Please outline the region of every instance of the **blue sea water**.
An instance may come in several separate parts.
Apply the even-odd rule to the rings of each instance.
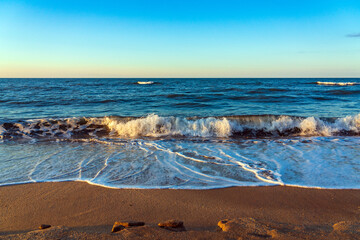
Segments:
[[[0,185],[48,181],[83,181],[108,187],[125,188],[170,188],[203,189],[233,186],[288,185],[327,188],[360,188],[360,79],[274,79],[0,79]]]

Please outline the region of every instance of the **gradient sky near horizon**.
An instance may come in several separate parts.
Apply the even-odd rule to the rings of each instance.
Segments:
[[[360,0],[283,1],[279,0],[217,1],[212,0],[152,1],[139,0],[117,1],[113,0],[93,1],[10,0],[0,0],[0,77],[360,77]]]

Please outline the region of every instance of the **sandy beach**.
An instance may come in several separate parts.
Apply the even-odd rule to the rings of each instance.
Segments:
[[[0,204],[1,210],[0,239],[185,239],[262,239],[266,238],[289,239],[355,239],[360,237],[359,223],[360,215],[360,190],[339,190],[317,189],[278,186],[268,187],[238,187],[208,190],[130,189],[112,189],[91,185],[84,182],[62,182],[60,183],[35,183],[0,187]],[[186,231],[177,232],[159,228],[157,223],[171,219],[183,220]],[[120,232],[110,233],[115,221],[144,221],[146,226],[126,228]],[[37,230],[41,224],[48,224],[53,227],[43,230]],[[217,223],[222,220],[226,220],[220,228]]]

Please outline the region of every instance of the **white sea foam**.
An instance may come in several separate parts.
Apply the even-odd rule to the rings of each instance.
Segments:
[[[221,119],[211,118],[213,117],[194,120],[187,120],[186,118],[172,117],[162,117],[153,114],[146,117],[123,122],[112,118],[104,118],[102,123],[110,128],[110,130],[114,132],[119,136],[130,137],[137,137],[141,136],[150,137],[156,137],[177,135],[199,137],[226,137],[231,135],[231,129],[230,122],[225,118]]]
[[[317,81],[316,83],[319,85],[328,85],[339,86],[343,86],[356,85],[360,84],[360,83],[356,82],[325,82]]]
[[[360,114],[337,119],[334,123],[324,121],[318,118],[313,117],[303,118],[299,118],[287,116],[281,116],[274,120],[268,121],[263,121],[260,117],[260,121],[248,121],[248,122],[233,120],[229,120],[225,117],[221,118],[213,118],[213,117],[191,120],[185,118],[173,117],[162,117],[153,114],[143,118],[136,119],[125,122],[110,118],[104,118],[102,124],[108,126],[111,130],[119,136],[128,137],[137,137],[141,136],[150,137],[158,137],[178,135],[182,136],[203,137],[229,137],[235,134],[242,133],[247,130],[256,134],[257,131],[273,134],[274,136],[290,133],[289,135],[308,136],[331,136],[343,131],[351,131],[354,133],[360,133]]]
[[[349,116],[342,118],[337,119],[333,127],[339,131],[341,130],[352,131],[358,133],[359,133],[360,129],[360,114],[353,116]]]
[[[36,142],[28,145],[24,148],[23,144],[0,143],[0,185],[4,185],[28,182],[65,181],[86,181],[90,183],[108,187],[125,188],[161,188],[204,189],[234,186],[289,185],[308,187],[331,188],[360,188],[360,180],[358,176],[358,159],[360,159],[360,140],[357,136],[352,138],[344,137],[322,137],[308,138],[299,137],[288,139],[272,139],[224,141],[152,140],[128,140],[119,144],[112,139],[95,142],[85,141]]]
[[[4,138],[3,137],[3,135],[6,131],[1,125],[0,128],[0,139]]]

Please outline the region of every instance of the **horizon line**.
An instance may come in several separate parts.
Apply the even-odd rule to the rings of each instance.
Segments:
[[[360,76],[356,77],[0,77],[0,79],[360,79]]]

